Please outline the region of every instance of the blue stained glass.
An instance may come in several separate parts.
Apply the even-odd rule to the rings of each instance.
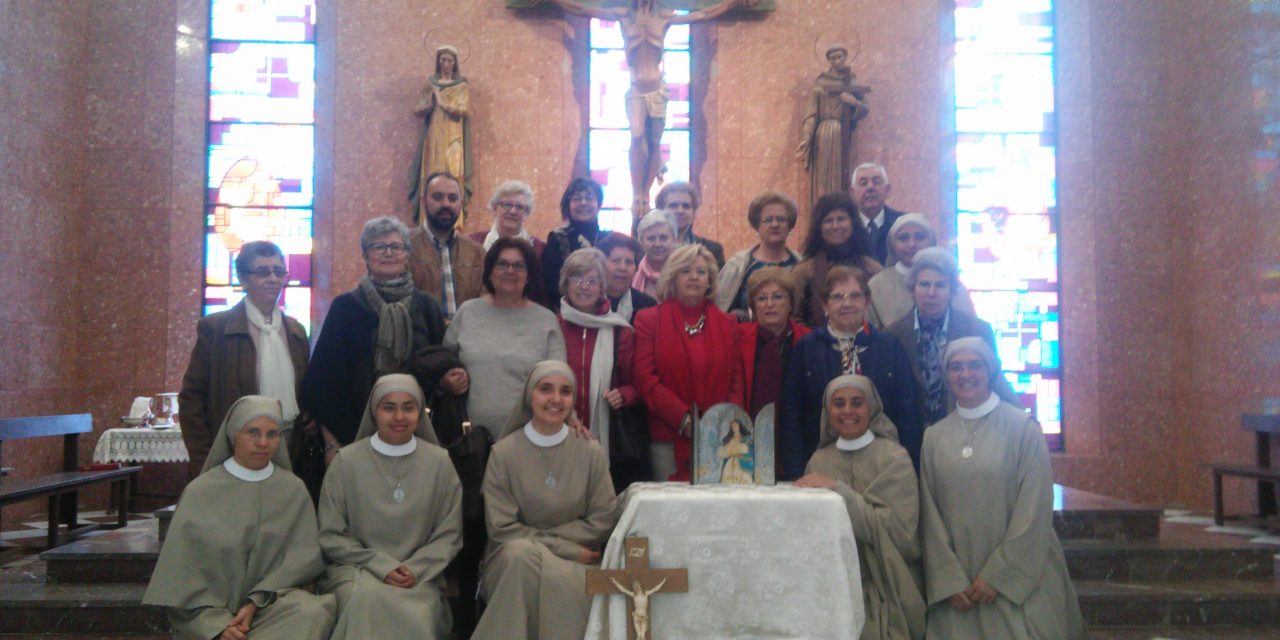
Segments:
[[[216,122],[234,121],[249,122],[314,123],[315,82],[314,77],[315,46],[311,44],[239,43],[217,41],[210,44],[211,71],[210,82],[210,120]]]
[[[314,42],[315,14],[315,0],[211,0],[211,37],[215,39],[305,42]]]
[[[251,205],[309,207],[313,201],[314,127],[305,125],[218,124],[209,125],[208,202],[241,206]]]

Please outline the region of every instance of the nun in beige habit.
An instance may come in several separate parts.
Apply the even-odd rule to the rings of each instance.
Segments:
[[[241,397],[229,408],[201,472],[184,490],[142,603],[165,607],[178,639],[193,640],[220,638],[230,640],[327,639],[337,614],[333,596],[316,596],[306,590],[324,570],[313,505],[304,483],[290,472],[289,457],[281,444],[283,416],[279,399],[253,395]]]
[[[424,410],[423,392],[413,377],[406,374],[393,374],[380,377],[374,386],[354,442],[340,450],[327,472],[320,499],[320,544],[330,564],[320,583],[322,589],[337,596],[340,614],[332,639],[367,640],[413,638],[448,638],[452,620],[441,590],[444,584],[443,570],[460,550],[462,539],[460,483],[446,451],[437,445],[436,437]]]
[[[991,381],[1001,370],[991,348],[979,338],[969,337],[951,341],[944,356],[944,374],[957,402],[957,409],[925,431],[921,460],[921,514],[928,610],[927,633],[930,638],[1002,640],[1072,640],[1088,638],[1060,544],[1052,526],[1052,476],[1046,443],[1038,423],[1021,408],[1002,401],[992,390]]]
[[[605,454],[597,442],[572,436],[566,424],[572,414],[575,396],[574,377],[567,364],[557,361],[542,361],[532,370],[499,442],[493,447],[483,485],[490,542],[479,588],[488,605],[472,636],[478,640],[538,640],[581,639],[584,635],[592,598],[585,591],[586,570],[600,566],[600,549],[616,521],[616,499]]]
[[[796,486],[832,489],[845,500],[858,547],[866,620],[860,640],[921,640],[925,631],[925,605],[921,590],[920,549],[918,535],[918,484],[910,456],[897,442],[896,428],[883,412],[882,402],[870,378],[858,375],[843,375],[832,380],[825,389],[821,425],[821,444],[806,466],[806,475],[795,482]]]

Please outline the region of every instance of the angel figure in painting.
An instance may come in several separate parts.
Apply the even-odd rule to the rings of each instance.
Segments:
[[[802,125],[802,139],[795,153],[811,174],[811,203],[826,193],[846,190],[852,164],[852,135],[857,123],[869,114],[869,106],[864,101],[871,88],[857,84],[857,79],[847,63],[848,49],[838,43],[827,48],[825,55],[830,67],[818,76],[812,89]]]
[[[469,88],[467,79],[461,75],[458,49],[450,45],[442,45],[435,52],[435,73],[428,78],[414,110],[415,115],[425,118],[414,173],[414,187],[409,197],[419,212],[415,219],[425,219],[425,179],[435,172],[446,171],[461,180],[466,201],[471,193],[470,178],[472,171],[469,119]],[[464,218],[461,214],[456,225],[461,228]]]
[[[754,484],[752,447],[750,441],[751,431],[738,421],[734,419],[730,424],[729,430],[722,440],[722,444],[717,453],[718,457],[725,460],[719,481],[723,484]]]
[[[615,579],[610,576],[609,580],[619,592],[632,598],[633,611],[631,616],[636,639],[643,640],[648,639],[648,628],[650,619],[648,610],[649,606],[649,596],[661,590],[668,580],[666,577],[650,589],[645,590],[638,581],[633,581],[631,590],[627,589]]]
[[[567,13],[608,21],[617,21],[625,44],[626,61],[630,71],[631,87],[626,96],[631,142],[629,161],[633,195],[632,214],[637,222],[649,209],[649,190],[663,165],[659,144],[665,127],[668,93],[662,69],[665,36],[670,26],[712,20],[724,14],[737,5],[754,6],[759,0],[723,0],[705,8],[681,14],[660,7],[658,0],[631,0],[626,7],[591,7],[567,0],[537,0],[537,4],[551,2]]]

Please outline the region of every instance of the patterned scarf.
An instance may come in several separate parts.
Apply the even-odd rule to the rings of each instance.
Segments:
[[[836,329],[828,324],[828,330],[836,340],[834,347],[841,355],[841,369],[843,374],[851,374],[862,375],[862,369],[860,361],[860,354],[870,347],[870,329],[864,320],[863,328],[855,334],[850,334]]]
[[[918,326],[917,333],[917,342],[919,350],[920,365],[926,393],[926,422],[931,425],[947,415],[942,359],[947,343],[946,326],[946,315],[932,320],[920,316],[917,310],[916,317]]]
[[[409,310],[413,297],[414,286],[410,276],[407,272],[396,278],[385,282],[375,282],[368,274],[361,279],[359,287],[369,305],[379,320],[375,343],[374,366],[377,376],[401,372],[403,363],[407,361],[412,341],[412,329]]]

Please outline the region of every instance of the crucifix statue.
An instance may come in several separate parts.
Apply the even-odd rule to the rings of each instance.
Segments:
[[[633,219],[637,221],[650,210],[649,189],[659,174],[663,163],[660,151],[660,142],[665,128],[668,93],[661,65],[663,58],[665,36],[671,25],[713,20],[738,5],[754,7],[761,0],[722,0],[684,14],[659,6],[659,0],[628,0],[627,6],[617,7],[592,6],[568,0],[535,0],[534,4],[553,3],[568,13],[609,21],[617,21],[624,41],[626,59],[630,72],[631,86],[626,96],[631,142],[629,161],[633,195],[632,209]]]
[[[648,564],[648,538],[629,537],[624,540],[625,570],[592,569],[587,572],[586,588],[588,594],[622,594],[629,597],[627,608],[629,621],[628,640],[651,640],[649,598],[656,593],[688,592],[688,573],[686,569],[649,569]]]

